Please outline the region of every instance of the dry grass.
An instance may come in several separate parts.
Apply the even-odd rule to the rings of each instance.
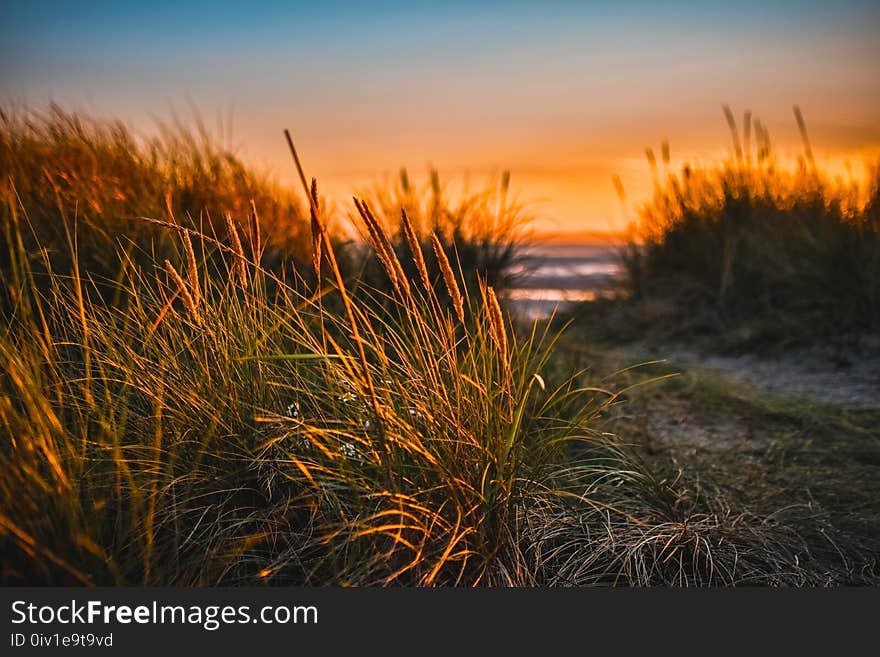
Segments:
[[[678,172],[661,172],[651,151],[648,158],[656,180],[654,198],[640,209],[637,228],[638,242],[631,245],[624,257],[628,279],[628,292],[634,300],[621,323],[630,325],[637,334],[663,333],[663,337],[690,337],[701,334],[721,335],[735,347],[754,347],[763,344],[781,345],[826,339],[840,334],[874,332],[880,328],[880,168],[871,168],[866,179],[835,177],[824,172],[814,160],[803,117],[796,107],[795,116],[804,141],[803,155],[796,167],[785,167],[774,154],[766,128],[754,120],[755,140],[751,139],[753,120],[747,111],[740,131],[731,110],[724,108],[734,144],[734,157],[716,166],[698,168],[686,165]],[[665,318],[638,317],[643,305],[645,312],[659,304],[666,304]],[[663,160],[668,164],[668,145]]]
[[[430,170],[429,183],[421,188],[412,182],[407,171],[402,168],[398,181],[375,187],[366,194],[367,204],[374,219],[388,237],[388,247],[397,253],[407,278],[429,278],[435,286],[442,277],[444,287],[448,290],[448,262],[455,260],[460,266],[456,273],[468,294],[477,295],[481,281],[500,291],[515,284],[514,265],[518,263],[519,249],[530,240],[529,224],[531,219],[524,206],[508,198],[510,175],[505,171],[501,177],[475,192],[466,186],[454,193],[441,183],[438,171]],[[385,284],[368,266],[361,276],[368,283],[375,286]],[[413,260],[403,257],[405,252],[417,253]],[[450,298],[449,302],[456,308],[461,308],[458,300]]]
[[[180,125],[159,125],[159,137],[141,139],[122,123],[97,120],[52,105],[45,113],[23,108],[0,108],[0,190],[4,198],[13,193],[27,212],[29,249],[44,248],[51,250],[56,268],[71,266],[65,259],[70,253],[66,232],[75,224],[81,265],[94,274],[115,275],[117,246],[121,243],[140,264],[170,256],[177,245],[168,239],[167,233],[137,218],[142,217],[176,217],[214,237],[227,232],[226,217],[231,215],[238,230],[252,233],[257,224],[252,209],[260,207],[259,232],[250,239],[255,246],[268,240],[267,266],[281,258],[306,262],[309,255],[308,221],[298,200],[265,176],[244,165],[235,154],[217,145],[204,128],[193,134]]]
[[[37,132],[4,197],[2,218],[7,250],[2,282],[7,303],[0,332],[0,394],[0,542],[4,583],[199,585],[254,583],[368,585],[515,585],[613,583],[645,584],[798,583],[804,580],[771,526],[682,504],[683,493],[635,461],[617,438],[597,431],[597,422],[621,396],[589,385],[553,351],[558,335],[536,324],[524,332],[512,331],[490,283],[465,284],[469,271],[437,234],[409,224],[398,206],[411,256],[403,258],[368,202],[355,203],[387,278],[398,277],[398,286],[369,287],[344,276],[318,202],[291,141],[291,149],[311,210],[311,259],[322,286],[306,285],[302,266],[273,269],[261,264],[268,242],[256,239],[266,214],[258,200],[245,206],[252,217],[249,254],[234,223],[222,239],[168,203],[148,223],[169,247],[162,259],[136,259],[126,248],[87,254],[102,259],[103,280],[85,266],[78,229],[72,229],[67,254],[39,248],[40,224],[29,215],[39,196],[27,158],[55,139]],[[422,239],[430,233],[445,291],[427,274]],[[14,186],[20,178],[32,186],[27,195]],[[20,148],[12,145],[4,156],[15,160]],[[73,265],[56,271],[56,256]],[[60,199],[55,216],[69,204]]]

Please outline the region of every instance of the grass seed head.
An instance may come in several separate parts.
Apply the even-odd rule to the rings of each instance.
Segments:
[[[323,228],[318,215],[319,209],[319,203],[316,177],[312,179],[310,193],[311,200],[310,207],[310,224],[312,247],[313,266],[317,276],[320,276],[321,270]]]
[[[432,232],[432,245],[448,292],[452,300],[454,310],[457,317],[462,324],[464,323],[464,301],[453,270],[444,250],[443,246],[436,234]]]
[[[235,268],[240,280],[241,287],[246,290],[248,286],[246,264],[246,259],[243,247],[233,220],[230,215],[226,214],[226,219],[229,232],[236,258]]]
[[[189,232],[184,230],[182,234],[187,260],[187,274],[189,281],[189,286],[196,306],[199,306],[201,300],[198,273],[198,266],[195,254]]]
[[[177,285],[180,295],[183,300],[185,305],[192,315],[196,323],[201,323],[201,320],[197,305],[186,283],[170,261],[167,258],[164,262],[166,270]]]
[[[358,210],[367,227],[369,237],[375,252],[396,290],[408,295],[410,291],[407,278],[388,237],[381,225],[376,219],[366,202],[354,199]]]
[[[414,227],[405,210],[401,207],[402,222],[406,239],[409,245],[413,260],[426,291],[431,289],[431,283],[421,246],[420,241]]]
[[[504,323],[503,314],[498,299],[492,286],[487,287],[486,302],[490,323],[490,334],[499,352],[507,364],[508,344],[507,335]]]

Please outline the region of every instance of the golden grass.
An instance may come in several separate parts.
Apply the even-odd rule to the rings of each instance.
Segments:
[[[186,283],[174,267],[170,260],[164,260],[165,268],[177,286],[177,291],[183,299],[186,306],[190,312],[194,321],[198,324],[201,323],[197,304]]]
[[[452,301],[452,306],[456,316],[461,323],[465,322],[464,309],[464,300],[457,282],[456,277],[442,244],[436,233],[432,233],[431,237],[433,249],[448,293]]]
[[[639,209],[635,240],[626,251],[625,260],[630,296],[636,300],[663,299],[676,309],[667,327],[658,327],[668,333],[727,333],[735,343],[749,345],[824,340],[838,335],[877,331],[880,321],[880,165],[869,169],[865,179],[835,177],[824,171],[815,160],[802,112],[795,106],[794,115],[803,140],[803,154],[795,166],[786,166],[774,155],[766,128],[746,111],[741,130],[731,109],[724,107],[731,134],[734,156],[716,165],[699,168],[686,164],[678,171],[659,172],[653,153],[648,156],[655,179],[654,196]],[[619,194],[625,198],[618,179]],[[638,317],[631,315],[634,328]]]
[[[432,287],[430,277],[421,247],[421,241],[412,223],[406,213],[405,209],[401,209],[402,221],[407,242],[415,265],[424,288],[427,290]]]
[[[585,386],[582,376],[557,360],[555,328],[536,324],[517,332],[506,320],[492,283],[482,282],[479,296],[467,293],[466,271],[434,230],[430,238],[446,292],[432,284],[417,228],[397,206],[413,261],[400,259],[387,229],[363,201],[356,203],[388,277],[398,276],[398,285],[379,289],[346,280],[319,206],[316,182],[310,185],[288,132],[291,153],[311,210],[312,267],[329,274],[316,291],[301,266],[265,267],[256,202],[241,206],[252,218],[250,253],[244,248],[237,223],[223,233],[196,229],[199,220],[160,204],[148,223],[179,251],[173,258],[136,259],[128,249],[92,254],[117,264],[109,281],[79,267],[81,253],[61,254],[75,263],[71,274],[56,272],[53,261],[60,254],[26,246],[38,242],[28,223],[27,196],[7,189],[1,213],[8,257],[2,270],[3,320],[0,337],[0,429],[7,438],[0,445],[0,546],[4,555],[4,583],[195,585],[250,583],[450,586],[620,583],[778,581],[791,569],[790,550],[761,524],[736,532],[730,515],[685,513],[667,499],[678,492],[630,457],[617,439],[595,430],[597,419],[623,395]],[[399,283],[411,265],[426,289]],[[24,180],[28,163],[15,162]]]

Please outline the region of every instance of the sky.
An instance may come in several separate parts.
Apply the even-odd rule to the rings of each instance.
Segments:
[[[509,168],[512,190],[538,218],[537,229],[552,232],[620,230],[628,214],[617,198],[610,178],[620,175],[632,206],[647,195],[652,184],[644,149],[670,141],[673,167],[686,161],[708,163],[724,157],[731,147],[721,107],[728,103],[739,117],[747,108],[768,126],[778,154],[794,155],[800,147],[791,107],[798,103],[805,116],[817,158],[836,168],[849,161],[857,169],[880,154],[880,1],[800,2],[757,1],[688,3],[492,2],[309,2],[53,2],[0,0],[0,104],[23,103],[39,108],[51,101],[98,116],[120,118],[144,135],[175,113],[187,122],[197,112],[237,154],[289,185],[295,181],[282,131],[290,128],[309,175],[317,176],[325,192],[341,200],[374,182],[391,178],[404,165],[416,179],[434,165],[444,179],[469,180],[473,188]]]

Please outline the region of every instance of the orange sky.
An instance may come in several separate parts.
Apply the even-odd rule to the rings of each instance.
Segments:
[[[571,140],[545,138],[541,135],[526,135],[517,142],[480,144],[477,139],[435,140],[429,135],[417,136],[408,149],[406,142],[386,151],[379,144],[366,146],[361,150],[344,144],[339,147],[345,154],[325,150],[320,140],[302,132],[296,141],[309,171],[318,176],[325,193],[345,203],[353,191],[367,188],[378,180],[394,181],[401,164],[407,166],[410,177],[419,182],[426,183],[429,166],[438,167],[444,180],[468,178],[473,189],[496,180],[503,169],[511,170],[511,190],[536,218],[535,229],[545,233],[622,230],[640,203],[651,195],[652,177],[644,149],[653,148],[659,161],[662,140],[669,139],[671,154],[670,170],[677,170],[686,163],[709,164],[728,158],[732,152],[729,133],[720,106],[707,102],[707,117],[670,119],[662,125],[646,119],[629,134],[623,128],[577,133],[573,126]],[[805,109],[814,155],[822,167],[836,175],[861,177],[868,166],[876,166],[880,157],[880,135],[867,126],[853,136],[839,126],[811,122]],[[770,125],[775,152],[783,163],[792,163],[803,150],[791,106],[778,108],[772,117],[759,117]],[[280,178],[293,184],[293,175],[283,143],[269,147],[257,157],[270,165]],[[614,174],[621,177],[627,196],[626,208],[621,204],[611,180]],[[438,155],[428,160],[419,154],[432,151]],[[653,127],[656,137],[648,135]]]
[[[538,217],[537,229],[547,231],[612,230],[623,228],[624,216],[610,179],[618,173],[633,204],[646,197],[651,181],[643,150],[669,140],[675,165],[686,160],[708,162],[726,156],[730,139],[720,106],[729,103],[739,117],[748,108],[768,126],[778,154],[789,157],[801,148],[791,108],[796,102],[803,109],[817,158],[839,167],[848,158],[856,170],[880,155],[880,9],[876,2],[854,0],[832,4],[807,1],[626,3],[426,3],[378,1],[370,4],[226,3],[10,2],[0,33],[0,100],[42,105],[51,100],[101,116],[121,117],[143,133],[154,129],[156,117],[168,119],[172,108],[186,119],[195,106],[210,126],[220,116],[233,131],[229,144],[247,160],[292,183],[293,175],[281,130],[291,128],[309,174],[319,178],[325,191],[340,199],[406,166],[414,178],[433,164],[445,179],[469,177],[474,185],[503,169],[512,171],[512,189]]]

